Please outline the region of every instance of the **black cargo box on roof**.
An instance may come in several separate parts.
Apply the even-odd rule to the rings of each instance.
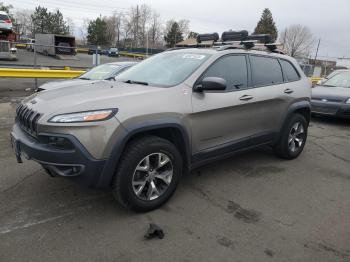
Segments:
[[[221,37],[223,42],[232,41],[245,41],[248,36],[248,31],[244,30],[240,30],[242,31],[226,31],[222,33],[222,37]]]
[[[219,40],[219,36],[218,33],[210,33],[208,34],[199,34],[197,37],[197,42],[200,43],[204,41],[213,41],[215,42]]]

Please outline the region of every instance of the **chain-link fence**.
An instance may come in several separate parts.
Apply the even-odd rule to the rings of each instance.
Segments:
[[[99,64],[112,63],[112,62],[136,60],[144,59],[146,55],[140,52],[140,53],[135,52],[131,53],[124,49],[120,50],[116,48],[111,48],[105,49],[94,46],[72,46],[66,42],[61,42],[55,45],[49,45],[33,43],[27,43],[0,41],[0,67],[21,68],[39,68],[64,69],[68,67],[74,69],[88,69]]]

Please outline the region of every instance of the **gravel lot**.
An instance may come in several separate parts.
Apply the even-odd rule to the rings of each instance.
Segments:
[[[11,81],[19,90],[9,91],[6,98],[3,91],[0,107],[0,261],[201,261],[350,261],[350,122],[319,118],[313,119],[309,131],[309,138],[303,154],[295,161],[286,161],[275,158],[270,149],[266,148],[205,166],[183,178],[175,195],[163,208],[146,214],[136,214],[119,207],[114,201],[110,192],[98,191],[81,187],[67,180],[47,176],[37,164],[29,160],[17,165],[9,141],[9,134],[13,119],[15,105],[19,98],[25,94],[21,88],[22,82]],[[165,239],[144,240],[143,236],[152,221],[164,229]],[[4,89],[4,82],[0,82],[0,89]]]

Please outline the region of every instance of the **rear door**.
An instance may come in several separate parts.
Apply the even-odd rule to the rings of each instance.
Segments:
[[[263,142],[265,137],[267,140],[271,139],[278,130],[284,115],[283,113],[288,106],[288,95],[284,91],[285,87],[282,69],[278,59],[270,56],[253,55],[249,55],[250,71],[250,85],[248,89],[238,91],[236,99],[237,109],[237,114],[240,115],[240,125],[241,129],[236,129],[236,137],[245,137],[249,136]]]

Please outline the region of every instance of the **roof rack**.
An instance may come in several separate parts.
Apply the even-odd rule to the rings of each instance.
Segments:
[[[271,52],[275,53],[284,54],[284,52],[277,48],[282,45],[272,41],[272,36],[268,34],[254,34],[248,35],[248,33],[245,29],[240,31],[227,31],[222,33],[221,41],[218,41],[218,33],[206,34],[199,34],[197,38],[198,43],[197,47],[201,47],[200,44],[203,41],[213,41],[212,47],[217,48],[218,51],[221,51],[229,49],[240,49],[257,50]]]

